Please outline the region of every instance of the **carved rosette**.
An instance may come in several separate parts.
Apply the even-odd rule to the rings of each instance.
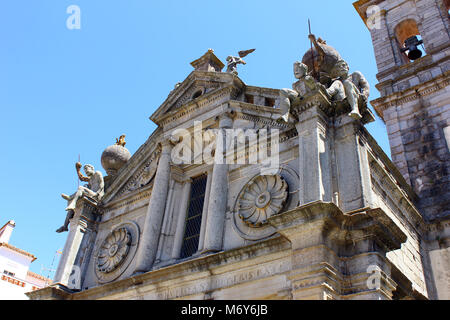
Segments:
[[[99,272],[105,273],[109,273],[116,269],[125,259],[129,251],[131,243],[131,236],[125,227],[112,232],[104,241],[100,248],[98,255],[97,264],[97,268]]]
[[[133,259],[135,255],[139,239],[139,226],[134,222],[128,221],[119,225],[107,233],[103,239],[99,241],[98,249],[95,249],[93,267],[99,283],[105,283],[110,282],[116,279],[125,272]],[[129,274],[132,270],[128,270]]]
[[[240,196],[238,203],[239,216],[249,227],[261,227],[267,223],[267,219],[281,212],[286,202],[288,195],[288,183],[279,175],[274,175],[270,176],[258,176],[251,180],[244,189]]]

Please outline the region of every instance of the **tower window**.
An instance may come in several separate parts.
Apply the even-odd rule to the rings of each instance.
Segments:
[[[187,214],[186,218],[185,229],[182,247],[181,249],[180,258],[186,258],[192,256],[198,249],[199,240],[200,236],[200,230],[206,190],[207,175],[201,175],[201,176],[194,178],[192,182],[190,200]]]
[[[416,60],[426,53],[423,44],[419,30],[416,22],[412,19],[408,19],[401,22],[396,26],[395,31],[395,35],[399,45],[402,56],[403,62],[406,63]]]

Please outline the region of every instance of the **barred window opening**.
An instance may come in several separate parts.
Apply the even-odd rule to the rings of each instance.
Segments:
[[[186,258],[192,256],[198,249],[199,240],[200,236],[200,230],[202,218],[206,188],[207,175],[201,175],[201,176],[194,178],[192,182],[189,206],[186,218],[185,228],[183,242],[181,250],[180,258]]]

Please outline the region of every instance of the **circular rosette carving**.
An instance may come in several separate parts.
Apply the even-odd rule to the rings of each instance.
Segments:
[[[126,257],[129,251],[131,245],[132,239],[130,234],[126,228],[121,228],[113,231],[110,235],[106,237],[99,250],[97,260],[97,271],[104,273],[109,273],[115,270],[122,264]]]
[[[267,219],[281,212],[281,211],[284,206],[288,196],[288,183],[279,175],[273,175],[271,176],[258,176],[251,180],[244,189],[239,198],[238,203],[239,216],[249,227],[261,227],[267,223]]]

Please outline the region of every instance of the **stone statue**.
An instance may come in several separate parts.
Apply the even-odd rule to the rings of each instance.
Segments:
[[[81,181],[88,182],[87,186],[80,186],[76,192],[70,196],[63,194],[60,195],[69,202],[66,208],[67,213],[65,221],[63,226],[55,231],[59,233],[63,232],[68,231],[69,220],[73,218],[77,202],[84,196],[89,198],[96,202],[100,201],[104,194],[104,182],[102,173],[100,171],[96,171],[92,165],[88,164],[84,165],[84,170],[87,176],[84,176],[80,171],[82,164],[79,162],[76,163],[76,168],[78,176]]]
[[[291,122],[291,106],[294,100],[305,96],[313,92],[318,89],[318,84],[314,78],[309,74],[308,70],[308,66],[298,61],[294,63],[294,72],[295,78],[299,80],[292,85],[293,90],[289,89],[280,89],[280,109],[284,112],[280,119],[282,119],[286,122]]]
[[[229,56],[226,58],[227,64],[227,71],[225,72],[231,73],[235,75],[238,75],[237,69],[237,65],[240,64],[246,64],[246,62],[242,59],[239,57]]]
[[[118,138],[116,138],[116,145],[118,145],[124,147],[125,147],[126,144],[125,139],[126,136],[124,135],[122,135]]]
[[[314,69],[314,76],[320,83],[325,85],[326,91],[331,101],[341,102],[346,99],[351,109],[349,116],[356,119],[362,119],[359,106],[366,106],[368,100],[370,88],[367,81],[361,72],[357,71],[349,75],[349,66],[336,50],[320,38],[316,40],[315,35],[311,34],[308,36],[315,48],[310,50],[303,56],[303,62]]]
[[[239,57],[229,56],[226,58],[227,64],[227,71],[225,72],[231,73],[235,75],[238,75],[237,69],[237,65],[239,64],[243,64],[245,65],[246,63],[242,58],[255,51],[255,49],[251,49],[249,50],[239,51],[238,53]]]
[[[343,60],[339,60],[331,71],[331,76],[335,79],[326,91],[330,98],[335,101],[341,101],[346,98],[351,108],[349,116],[357,120],[362,118],[362,117],[359,111],[359,106],[360,101],[363,103],[367,103],[369,92],[369,84],[361,72],[356,72],[350,75],[349,74],[349,69],[348,64]]]

